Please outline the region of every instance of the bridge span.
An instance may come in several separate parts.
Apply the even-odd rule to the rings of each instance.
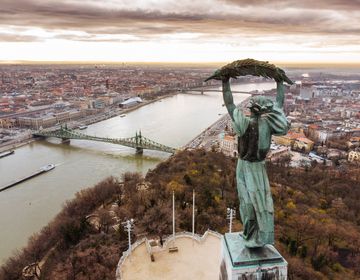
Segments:
[[[195,89],[191,89],[187,91],[192,92],[201,92],[203,94],[205,92],[222,92],[222,90],[218,89],[207,89],[197,88]],[[252,92],[240,91],[232,91],[232,93],[238,93],[249,94]]]
[[[41,130],[34,133],[33,132],[33,136],[38,137],[52,137],[59,138],[65,141],[72,139],[83,140],[87,140],[117,144],[124,146],[130,147],[136,149],[136,153],[142,154],[144,149],[155,150],[174,154],[177,151],[174,148],[158,143],[147,138],[141,135],[141,132],[137,133],[134,137],[124,138],[116,138],[98,137],[89,135],[70,129],[65,126],[60,128],[59,130],[51,131]]]

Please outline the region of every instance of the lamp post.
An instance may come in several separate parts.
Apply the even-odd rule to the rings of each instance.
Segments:
[[[131,253],[131,232],[134,228],[134,219],[130,219],[122,223],[123,227],[124,226],[125,231],[129,232],[128,233],[128,238],[129,256]]]
[[[195,233],[195,192],[193,189],[193,201],[192,216],[192,234],[194,237]]]
[[[235,209],[229,208],[227,208],[227,219],[229,219],[229,233],[233,232],[232,231],[232,224],[233,218],[235,214]]]
[[[172,199],[172,212],[173,224],[172,222],[173,230],[173,237],[175,242],[175,194],[173,190]]]

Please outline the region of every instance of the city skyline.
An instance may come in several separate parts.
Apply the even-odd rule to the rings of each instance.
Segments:
[[[1,0],[0,39],[1,50],[0,61],[5,62],[29,61],[46,62],[64,61],[69,62],[89,62],[93,61],[114,62],[215,62],[229,61],[248,57],[282,63],[360,64],[360,12],[360,0],[301,1],[252,1],[218,0],[196,1],[121,1],[107,0],[99,2],[93,0],[81,1],[77,0],[57,2],[42,0],[21,0],[17,1]]]

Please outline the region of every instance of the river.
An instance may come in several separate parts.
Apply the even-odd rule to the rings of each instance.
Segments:
[[[33,233],[38,231],[50,221],[59,211],[66,200],[73,198],[75,193],[83,188],[90,187],[108,176],[120,177],[122,173],[129,171],[145,173],[170,155],[166,153],[145,150],[143,155],[136,155],[133,149],[113,144],[78,140],[71,140],[70,144],[62,144],[59,139],[40,140],[16,149],[15,154],[4,158],[0,159],[0,187],[16,179],[27,175],[49,163],[57,164],[55,169],[0,193],[0,265],[14,250],[25,246],[28,239]],[[81,132],[91,135],[115,138],[129,137],[134,136],[136,131],[141,130],[143,136],[162,144],[176,148],[180,148],[218,119],[220,114],[226,113],[226,108],[222,106],[222,93],[210,92],[203,94],[180,94],[154,102],[129,113],[124,118],[116,117],[91,125]],[[233,90],[243,91],[262,90],[274,88],[276,83],[266,83],[233,85]],[[234,94],[234,102],[239,103],[246,98],[247,94]]]

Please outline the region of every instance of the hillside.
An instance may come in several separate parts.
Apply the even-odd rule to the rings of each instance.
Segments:
[[[114,279],[116,265],[123,250],[127,249],[126,235],[121,226],[113,226],[129,218],[135,218],[135,238],[145,235],[163,237],[171,233],[171,192],[175,190],[176,200],[177,230],[191,230],[192,190],[196,191],[196,233],[202,233],[209,228],[223,233],[227,230],[226,207],[239,207],[235,185],[235,161],[219,153],[198,150],[180,152],[152,170],[143,178],[138,174],[128,173],[124,174],[121,183],[112,177],[91,188],[79,192],[73,200],[66,203],[63,209],[54,220],[39,233],[31,238],[27,247],[9,260],[0,268],[0,279],[19,279],[24,266],[42,259],[52,247],[51,254],[42,268],[42,279]],[[289,271],[290,279],[360,279],[360,274],[360,190],[359,167],[353,166],[340,170],[319,165],[304,169],[293,169],[284,165],[269,164],[268,169],[273,193],[275,208],[276,246],[289,263]],[[238,219],[234,226],[235,230],[241,230],[241,225]]]

